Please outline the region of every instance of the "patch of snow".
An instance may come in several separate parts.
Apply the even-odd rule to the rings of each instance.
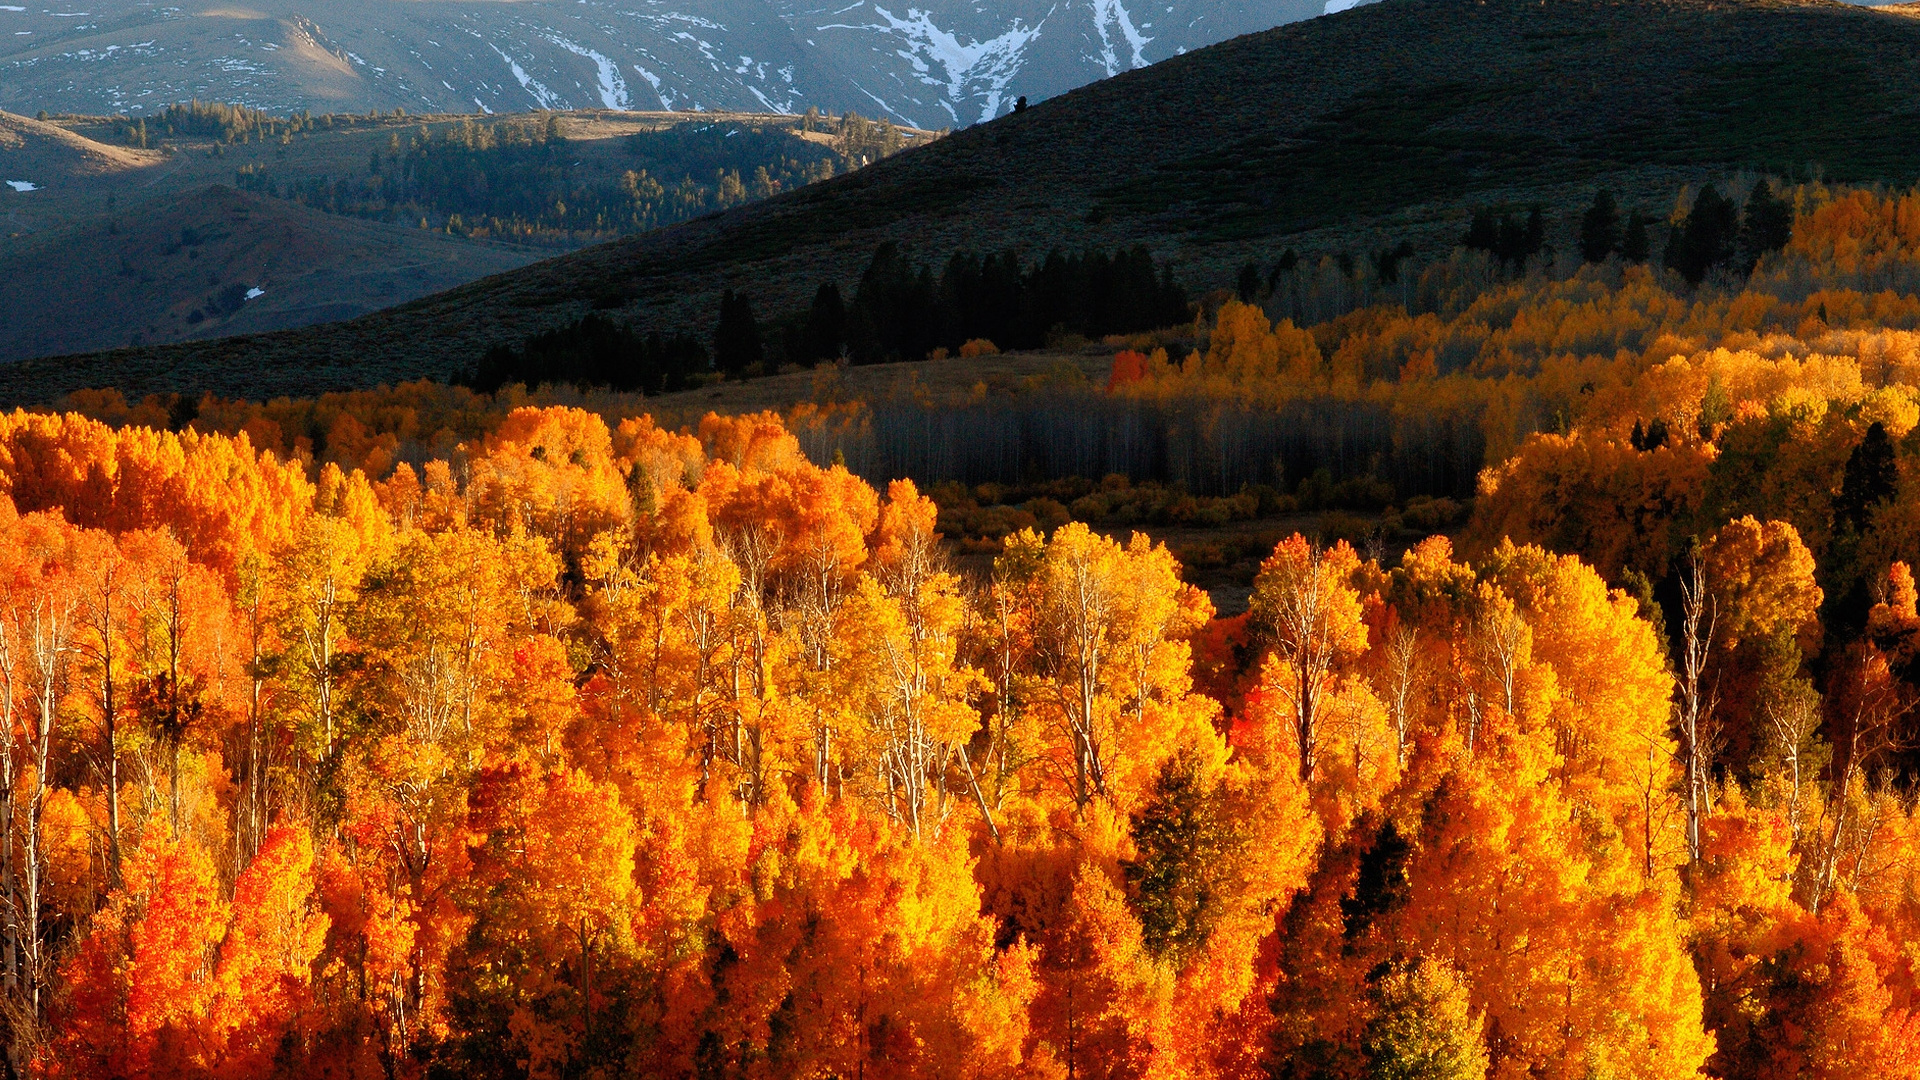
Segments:
[[[0,11],[17,12],[24,12],[28,9],[22,6],[0,5]]]
[[[663,108],[670,111],[673,109],[673,96],[661,88],[663,84],[660,77],[638,64],[633,64],[634,69],[651,87],[660,100]]]
[[[726,31],[727,26],[704,18],[672,12],[664,14],[664,20],[680,21],[706,29]]]
[[[1362,0],[1326,0],[1324,14],[1332,14],[1350,9],[1359,5]]]
[[[265,290],[257,286],[248,289],[244,295],[245,300],[253,300],[265,294]]]
[[[778,102],[770,99],[758,88],[750,85],[746,88],[761,104],[769,112],[781,115],[796,115],[791,104]]]
[[[892,108],[887,102],[868,90],[857,81],[849,79],[854,87],[877,104],[884,111],[909,123],[903,115]],[[864,156],[861,164],[865,164]],[[949,107],[949,113],[953,112]]]
[[[613,60],[594,50],[580,46],[555,35],[548,35],[547,39],[556,45],[576,55],[591,59],[597,68],[601,101],[607,109],[626,110],[630,108],[630,99],[626,84]]]
[[[498,47],[489,43],[489,47],[508,63],[511,72],[520,86],[536,99],[544,109],[565,109],[565,104],[538,81],[532,78],[519,63]]]
[[[488,107],[477,97],[473,99],[476,105],[483,114],[491,115],[494,112]]]
[[[941,105],[958,122],[955,106],[977,95],[985,99],[980,119],[984,122],[997,116],[1004,91],[1024,63],[1024,48],[1039,36],[1046,19],[1028,28],[1016,19],[1010,28],[993,39],[963,43],[956,34],[938,28],[929,12],[909,7],[906,18],[900,18],[876,4],[873,10],[886,24],[820,26],[820,29],[880,30],[900,36],[908,47],[897,54],[911,63],[920,82],[945,89],[948,100]],[[934,74],[929,62],[943,70],[944,77]],[[877,102],[881,99],[861,87],[862,92]],[[1118,0],[1103,0],[1116,5]]]
[[[18,193],[32,192],[40,188],[32,182],[24,180],[9,180],[5,181],[6,185]]]
[[[1110,22],[1130,49],[1130,68],[1138,68],[1148,66],[1142,50],[1154,39],[1144,37],[1136,27],[1121,0],[1092,0],[1095,27],[1102,44],[1101,61],[1109,78],[1119,73],[1118,58],[1109,29]]]

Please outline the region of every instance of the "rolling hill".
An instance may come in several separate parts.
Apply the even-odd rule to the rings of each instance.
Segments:
[[[157,153],[104,144],[76,134],[54,124],[0,112],[0,156],[1,170],[22,176],[56,176],[78,181],[125,173],[155,164],[161,156]]]
[[[682,220],[760,193],[743,185],[721,192],[716,177],[726,173],[754,185],[757,168],[770,168],[773,184],[802,184],[824,173],[847,170],[868,151],[826,130],[804,131],[794,118],[743,114],[547,113],[476,121],[471,117],[327,117],[269,137],[263,132],[218,133],[215,116],[181,117],[177,113],[142,129],[152,150],[124,145],[135,132],[110,120],[65,118],[54,124],[0,112],[0,344],[0,363],[36,356],[292,328],[364,314],[662,221]],[[929,134],[868,126],[862,130],[912,142]],[[635,171],[654,180],[627,193],[623,177]]]
[[[11,402],[43,400],[77,386],[116,385],[133,394],[162,389],[256,397],[448,374],[494,344],[513,342],[600,309],[638,329],[707,333],[723,288],[746,290],[764,313],[795,309],[826,279],[850,288],[878,242],[896,240],[913,256],[939,262],[956,249],[1147,246],[1172,262],[1191,290],[1228,284],[1239,263],[1282,252],[1363,254],[1405,240],[1429,258],[1456,244],[1473,206],[1547,206],[1550,238],[1565,247],[1577,210],[1604,184],[1630,204],[1663,218],[1680,187],[1740,169],[1905,183],[1920,173],[1920,22],[1899,13],[1818,0],[1391,0],[1227,42],[1107,80],[834,180],[720,215],[565,255],[346,322],[290,332],[19,363],[0,373],[0,396]]]

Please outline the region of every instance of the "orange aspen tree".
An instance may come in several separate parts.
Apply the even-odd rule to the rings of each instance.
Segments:
[[[1269,682],[1286,700],[1292,711],[1299,776],[1311,781],[1317,764],[1325,710],[1323,699],[1330,691],[1333,668],[1366,650],[1367,644],[1359,597],[1346,580],[1359,565],[1353,550],[1343,542],[1322,551],[1297,534],[1283,541],[1263,563],[1255,584],[1251,622],[1257,639],[1270,649],[1280,668]]]

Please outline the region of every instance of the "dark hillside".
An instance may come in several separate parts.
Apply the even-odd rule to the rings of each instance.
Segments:
[[[267,335],[34,361],[5,370],[0,399],[40,401],[77,386],[117,385],[132,394],[164,389],[259,397],[446,374],[495,345],[572,322],[595,307],[640,330],[709,333],[723,288],[745,291],[763,313],[801,308],[823,279],[850,285],[879,241],[892,238],[917,257],[939,262],[955,249],[1120,247],[1142,242],[1173,261],[1192,292],[1227,284],[1238,263],[1293,247],[1304,253],[1366,250],[1407,239],[1429,256],[1457,243],[1471,206],[1544,204],[1563,223],[1603,184],[1662,219],[1678,186],[1738,169],[1906,184],[1920,174],[1920,20],[1828,1],[1388,0],[1340,14],[1244,37],[1100,83],[839,179],[713,217],[548,260],[348,322]]]

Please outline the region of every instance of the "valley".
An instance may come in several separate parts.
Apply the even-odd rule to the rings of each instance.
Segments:
[[[98,118],[68,118],[55,123],[0,113],[0,164],[22,190],[0,189],[0,361],[263,332],[345,320],[513,269],[560,251],[748,201],[931,138],[930,132],[862,127],[851,135],[801,130],[802,119],[745,114],[583,113],[492,121],[428,116],[325,117],[294,129],[223,131],[213,116],[198,117],[192,130],[168,135],[164,115],[138,127]],[[426,187],[408,183],[444,161],[459,170]]]

